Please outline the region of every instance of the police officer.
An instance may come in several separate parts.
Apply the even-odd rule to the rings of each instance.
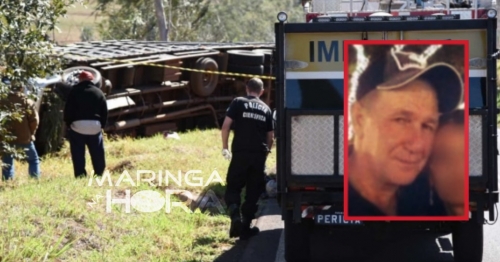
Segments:
[[[226,159],[231,160],[228,170],[227,179],[227,186],[225,196],[225,200],[231,219],[230,237],[240,237],[241,240],[247,239],[259,233],[259,229],[255,227],[250,228],[251,221],[255,218],[255,214],[257,210],[257,202],[260,196],[265,191],[265,162],[273,143],[274,128],[272,118],[272,113],[270,109],[260,98],[263,93],[263,83],[261,79],[257,78],[253,78],[247,82],[246,87],[247,96],[235,98],[231,103],[227,111],[225,119],[221,131],[223,146],[222,154]],[[231,147],[231,153],[228,148],[228,140],[231,127],[233,128],[234,136]],[[245,201],[241,207],[241,214],[240,216],[241,192],[246,185],[246,190]]]

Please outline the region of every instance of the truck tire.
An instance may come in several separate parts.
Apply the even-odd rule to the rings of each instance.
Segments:
[[[248,65],[252,66],[252,65],[256,66],[261,65],[264,63],[264,54],[246,50],[229,50],[227,51],[228,57],[228,64],[239,65]]]
[[[198,72],[191,72],[190,77],[190,85],[191,89],[196,95],[204,97],[210,96],[213,92],[217,86],[218,82],[218,76],[217,74]],[[201,70],[218,71],[218,65],[214,59],[206,57],[202,57],[197,60],[195,64],[195,69]]]
[[[260,53],[264,54],[264,63],[265,65],[269,65],[271,62],[273,54],[273,50],[271,49],[254,49],[253,52]]]
[[[311,227],[311,222],[313,221],[302,220],[302,222],[297,224],[293,223],[292,218],[293,211],[288,211],[285,219],[284,232],[284,257],[287,262],[302,262],[309,261],[311,257],[310,253],[311,251],[309,238]]]
[[[276,70],[276,67],[265,66],[264,69],[264,75],[274,75]]]
[[[452,236],[454,256],[454,261],[459,262],[481,262],[483,255],[483,225],[477,222],[473,219],[466,222],[460,222],[454,225],[452,229]]]
[[[233,73],[245,74],[254,75],[259,75],[257,76],[263,75],[264,71],[264,66],[252,66],[234,65],[230,65],[232,64],[228,65],[228,72]]]
[[[98,70],[91,67],[85,66],[75,66],[64,70],[62,73],[62,81],[68,85],[72,86],[78,83],[78,74],[85,70],[90,72],[94,75],[94,79],[92,82],[99,88],[103,87],[102,86],[102,76],[100,72]]]
[[[106,96],[110,95],[112,91],[112,86],[113,88],[111,81],[108,79],[104,79],[103,77],[104,83],[103,82],[103,87],[102,89]]]

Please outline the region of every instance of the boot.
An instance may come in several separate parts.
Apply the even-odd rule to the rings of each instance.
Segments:
[[[232,205],[228,208],[229,210],[229,215],[231,219],[231,224],[230,228],[229,233],[230,238],[237,237],[241,236],[240,235],[242,223],[240,214],[239,209],[237,205]]]
[[[248,219],[244,218],[242,222],[241,234],[240,235],[240,240],[246,240],[254,236],[258,235],[260,231],[258,227],[250,227],[250,226],[252,219]]]

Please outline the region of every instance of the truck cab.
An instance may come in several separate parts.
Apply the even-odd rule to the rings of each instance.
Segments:
[[[275,106],[278,198],[284,223],[285,261],[311,261],[313,255],[308,241],[317,227],[331,231],[334,239],[336,230],[362,231],[380,234],[394,230],[407,232],[424,231],[452,235],[455,261],[482,261],[483,245],[483,226],[487,220],[494,221],[498,213],[495,207],[498,202],[497,145],[497,57],[497,15],[495,2],[481,1],[472,3],[448,1],[444,3],[430,1],[397,1],[391,2],[362,0],[324,1],[301,1],[305,12],[305,21],[301,23],[287,23],[287,13],[279,12],[275,26],[276,38],[276,85]],[[458,221],[441,220],[427,221],[363,221],[344,218],[346,181],[344,175],[346,169],[345,128],[346,77],[344,40],[468,40],[468,71],[464,80],[468,85],[468,108],[463,108],[468,115],[468,199],[469,219]]]

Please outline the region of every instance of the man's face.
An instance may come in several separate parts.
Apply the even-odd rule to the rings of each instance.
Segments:
[[[353,108],[355,152],[366,171],[374,175],[381,183],[401,186],[410,184],[422,170],[429,156],[438,122],[439,116],[437,98],[433,88],[428,83],[421,81],[414,81],[403,87],[395,90],[381,91],[367,95],[367,101],[363,100],[361,104]]]
[[[465,144],[464,139],[464,130],[462,125],[449,124],[444,126],[437,132],[430,164],[431,178],[439,196],[446,203],[463,205],[464,201],[464,184],[465,180],[464,159],[464,148]]]

